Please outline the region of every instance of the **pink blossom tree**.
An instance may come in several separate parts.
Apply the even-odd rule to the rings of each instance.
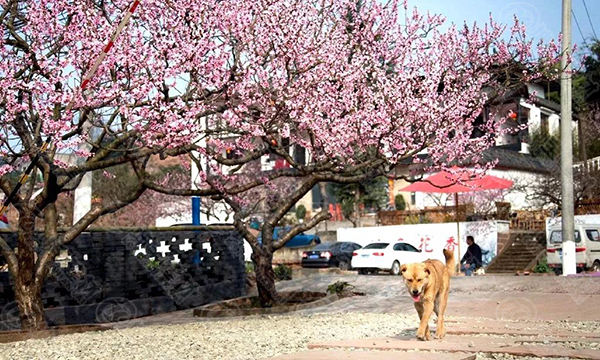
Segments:
[[[235,226],[252,246],[260,301],[266,307],[278,302],[272,267],[273,253],[294,236],[329,217],[326,209],[296,226],[278,239],[274,239],[274,229],[296,202],[320,182],[354,183],[389,174],[392,167],[403,161],[419,162],[417,154],[426,150],[429,158],[422,165],[425,171],[438,170],[453,162],[479,162],[479,156],[502,132],[503,119],[493,118],[479,127],[486,135],[473,139],[474,121],[485,104],[511,88],[544,75],[557,76],[545,72],[558,61],[556,43],[539,43],[536,50],[518,20],[509,29],[491,20],[482,27],[474,26],[454,27],[442,31],[443,17],[439,15],[421,14],[408,8],[407,2],[343,1],[331,0],[312,4],[300,1],[286,2],[255,3],[222,28],[222,37],[228,39],[231,53],[227,67],[231,80],[223,97],[222,112],[207,120],[206,148],[200,151],[209,161],[197,163],[204,168],[201,188],[219,190],[221,198],[235,211]],[[248,220],[260,203],[270,208],[260,231],[261,242],[249,229]],[[263,171],[257,163],[260,156],[277,156],[287,168]],[[241,182],[248,183],[253,179],[264,184],[248,192],[232,185]],[[194,191],[180,191],[176,193],[192,195]],[[296,156],[306,150],[306,156]]]
[[[19,212],[18,254],[0,239],[0,246],[15,279],[15,292],[24,328],[37,329],[45,327],[41,302],[41,287],[60,246],[70,242],[102,214],[113,212],[134,201],[148,189],[176,195],[214,196],[227,202],[235,212],[235,226],[253,246],[260,300],[266,307],[278,301],[271,265],[273,252],[298,233],[329,217],[326,212],[319,213],[275,241],[272,232],[285,213],[307,192],[322,181],[350,183],[389,173],[390,168],[427,150],[427,169],[444,169],[448,163],[478,157],[501,130],[502,120],[493,119],[482,125],[486,135],[473,139],[474,121],[489,98],[504,91],[511,83],[538,78],[557,60],[557,45],[540,43],[536,49],[526,37],[524,27],[517,21],[508,29],[490,19],[487,25],[441,28],[445,18],[439,15],[421,14],[399,1],[322,0],[318,1],[221,1],[181,2],[144,0],[90,81],[89,92],[80,92],[80,83],[129,4],[129,0],[84,1],[62,0],[0,0],[0,19],[4,31],[0,43],[0,150],[5,160],[0,173],[5,175],[32,158],[43,179],[43,191],[35,197],[28,185],[10,202]],[[80,220],[63,234],[56,231],[56,195],[73,189],[85,173],[125,164],[135,171],[139,184],[124,198],[96,205]],[[151,156],[170,157],[188,153],[200,166],[199,190],[178,189],[155,183],[145,168]],[[246,220],[253,208],[247,194],[258,186],[273,192],[284,178],[294,179],[261,227],[262,246],[248,230]],[[33,223],[36,217],[44,217],[45,235],[42,254],[34,260]],[[256,162],[270,154],[284,160],[290,167],[263,172]],[[84,161],[74,166],[56,160],[58,152],[76,152]],[[7,195],[15,184],[3,176],[0,187]],[[289,154],[291,148],[307,151],[304,160]],[[53,145],[44,151],[42,143],[49,137]],[[517,67],[519,76],[504,76]]]

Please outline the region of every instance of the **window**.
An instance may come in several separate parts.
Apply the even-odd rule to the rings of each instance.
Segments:
[[[312,250],[321,251],[329,250],[332,246],[332,244],[330,243],[323,243],[314,247]]]
[[[473,130],[471,136],[471,138],[479,138],[484,136],[485,135],[485,131],[483,130],[484,126],[484,115],[482,112],[475,120],[473,124]]]
[[[409,244],[403,243],[398,243],[394,245],[393,250],[398,251],[419,252],[415,247]]]
[[[550,239],[550,243],[553,244],[558,244],[562,243],[562,231],[553,231],[551,234]],[[576,230],[575,233],[575,242],[577,243],[581,242],[580,232]]]
[[[543,113],[541,113],[540,120],[540,131],[543,133],[541,134],[548,135],[549,133],[549,116]]]
[[[417,193],[413,192],[411,194],[411,205],[416,205],[416,194]]]
[[[294,146],[294,161],[299,164],[304,165],[306,164],[306,152],[305,148],[299,145],[295,145],[297,146]]]
[[[592,229],[594,230],[588,229],[590,230],[586,230],[586,234],[588,239],[592,241],[600,241],[600,234],[598,230]]]
[[[390,244],[386,243],[373,243],[364,247],[364,249],[384,249]]]
[[[413,246],[409,244],[404,244],[406,249],[406,251],[415,252],[419,252],[419,250],[418,250]]]

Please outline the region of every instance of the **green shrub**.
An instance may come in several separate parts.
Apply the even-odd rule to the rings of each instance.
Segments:
[[[536,266],[533,270],[534,273],[549,273],[553,272],[551,268],[549,267],[547,262],[547,258],[544,256],[538,263]]]
[[[407,216],[404,219],[404,224],[419,224],[421,223],[420,218],[418,215],[414,214]]]
[[[305,206],[303,205],[298,205],[295,210],[296,218],[299,220],[304,220],[306,216],[307,212],[307,210]]]
[[[355,286],[345,281],[338,281],[328,286],[327,291],[328,293],[332,294],[336,294],[340,296],[343,296],[346,292],[351,290],[355,288]]]
[[[158,268],[160,264],[160,262],[156,259],[152,260],[149,260],[146,266],[148,270],[154,270]]]
[[[291,280],[292,278],[292,270],[289,266],[282,264],[277,265],[274,270],[275,276],[276,281]]]
[[[254,269],[254,264],[251,262],[247,261],[246,263],[245,261],[245,267],[246,273],[253,273],[255,268]]]
[[[406,203],[403,196],[401,194],[397,194],[394,199],[395,201],[395,206],[396,210],[398,210],[402,211],[406,209]]]

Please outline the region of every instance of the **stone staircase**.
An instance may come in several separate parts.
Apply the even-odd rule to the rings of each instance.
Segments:
[[[545,248],[545,232],[519,231],[511,231],[509,240],[499,252],[495,259],[487,266],[486,273],[514,273],[518,271],[530,271],[536,264],[540,257],[544,254]]]

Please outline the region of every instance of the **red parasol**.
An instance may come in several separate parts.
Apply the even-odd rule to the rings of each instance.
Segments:
[[[489,175],[479,178],[474,175],[467,173],[452,174],[446,171],[442,171],[425,179],[414,183],[400,190],[400,191],[405,192],[446,193],[458,193],[480,191],[484,190],[507,189],[513,185],[512,181]]]

